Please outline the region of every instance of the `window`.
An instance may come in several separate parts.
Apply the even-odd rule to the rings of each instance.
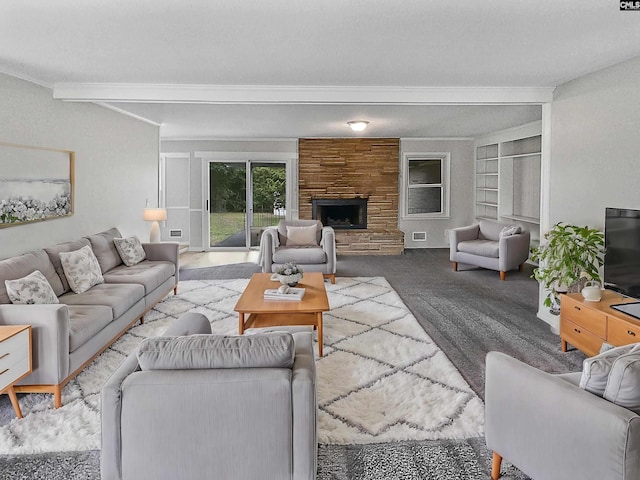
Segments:
[[[403,158],[404,162],[403,168],[405,181],[404,196],[404,218],[446,218],[449,214],[449,153],[426,153],[424,154],[405,154]]]

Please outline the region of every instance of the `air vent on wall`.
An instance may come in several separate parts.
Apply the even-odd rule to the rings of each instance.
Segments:
[[[426,232],[412,232],[412,240],[415,241],[421,241],[426,242],[427,238],[426,237]]]
[[[182,229],[172,229],[171,231],[170,229],[169,236],[172,238],[182,238]]]

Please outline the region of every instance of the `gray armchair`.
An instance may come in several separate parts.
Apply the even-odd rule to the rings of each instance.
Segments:
[[[485,396],[486,410],[486,445],[493,453],[492,480],[499,479],[502,457],[532,478],[548,480],[580,479],[585,480],[628,480],[640,478],[640,416],[578,387],[581,373],[557,375],[548,374],[501,353],[491,352],[487,355]]]
[[[292,262],[302,267],[303,271],[323,273],[324,277],[330,279],[331,283],[335,283],[336,265],[337,261],[336,257],[335,234],[332,227],[324,227],[319,220],[281,220],[278,226],[267,228],[261,236],[260,249],[260,264],[263,272],[274,272],[278,266]],[[315,227],[315,237],[309,243],[301,242],[294,242],[287,236],[287,227],[299,228],[304,227],[310,228]]]
[[[530,232],[515,225],[485,220],[480,220],[478,224],[457,228],[450,230],[450,259],[453,263],[454,271],[458,271],[458,263],[466,264],[499,271],[501,280],[505,280],[507,271],[518,269],[522,270],[523,266],[529,255],[530,241]]]
[[[317,458],[315,361],[313,356],[311,331],[293,333],[273,332],[242,336],[212,336],[209,323],[204,315],[191,313],[181,317],[163,336],[144,340],[136,352],[129,356],[106,382],[102,391],[102,429],[101,480],[140,479],[144,478],[193,480],[207,478],[250,480],[258,478],[308,480],[315,479]]]

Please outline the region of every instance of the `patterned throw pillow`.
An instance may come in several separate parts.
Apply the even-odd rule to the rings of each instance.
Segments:
[[[60,252],[59,256],[70,287],[76,293],[83,293],[93,286],[104,282],[100,267],[96,257],[92,250],[88,245],[78,250],[71,252]]]
[[[13,304],[57,304],[59,301],[51,286],[44,275],[38,269],[25,277],[13,280],[5,280],[5,284],[8,296]]]
[[[144,260],[147,257],[140,241],[136,236],[126,238],[114,238],[114,244],[123,262],[128,266],[132,266],[137,264]]]

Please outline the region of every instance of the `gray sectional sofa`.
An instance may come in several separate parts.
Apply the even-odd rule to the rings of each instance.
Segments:
[[[142,244],[147,259],[133,266],[125,266],[112,240],[123,236],[116,228],[73,241],[33,251],[0,261],[0,325],[32,325],[32,372],[15,386],[16,392],[53,392],[56,409],[62,404],[61,389],[98,355],[114,342],[132,325],[143,318],[146,312],[173,290],[177,294],[178,276],[178,243],[162,243]],[[89,245],[98,261],[104,280],[83,293],[75,293],[71,290],[60,261],[59,253],[75,251]],[[37,270],[43,273],[61,303],[54,304],[19,305],[11,303],[5,287],[5,281],[22,278]]]

